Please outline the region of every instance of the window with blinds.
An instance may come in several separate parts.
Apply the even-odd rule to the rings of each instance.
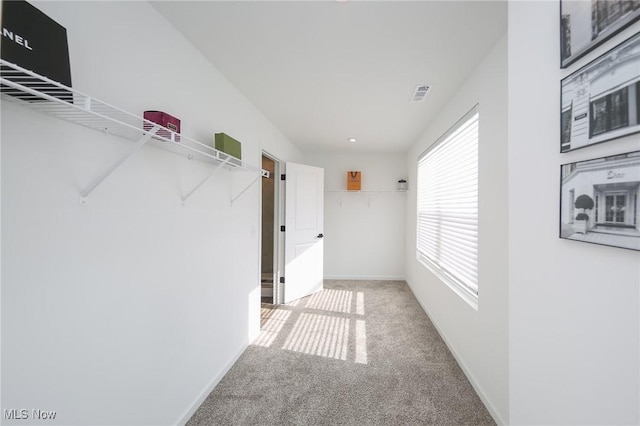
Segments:
[[[418,158],[417,207],[417,258],[466,300],[476,306],[478,294],[478,136],[479,118],[477,105],[442,136],[424,153]]]

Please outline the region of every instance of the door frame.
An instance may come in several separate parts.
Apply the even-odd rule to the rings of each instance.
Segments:
[[[262,149],[262,156],[266,157],[274,162],[274,210],[273,233],[274,237],[273,246],[273,305],[283,304],[283,289],[279,279],[284,276],[284,233],[280,231],[281,224],[284,224],[284,192],[283,181],[279,178],[283,171],[283,162],[275,156]],[[261,276],[262,278],[262,266],[261,264],[259,279],[260,287],[262,287]],[[262,237],[260,239],[260,260],[262,257]],[[260,235],[262,236],[262,219],[260,222]],[[263,201],[261,194],[260,199],[260,205],[262,209]]]

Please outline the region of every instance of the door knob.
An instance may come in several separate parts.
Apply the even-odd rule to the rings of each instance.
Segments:
[[[317,235],[317,238],[322,238],[325,236],[321,233]]]

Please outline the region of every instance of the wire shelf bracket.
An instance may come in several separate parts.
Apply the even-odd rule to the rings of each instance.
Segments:
[[[189,192],[186,196],[182,197],[182,206],[185,206],[187,200],[195,193],[208,181],[216,175],[228,162],[230,158],[227,158],[220,163],[210,174],[195,187]]]
[[[142,146],[148,142],[151,138],[160,128],[159,126],[154,126],[149,133],[145,134],[129,151],[108,168],[99,176],[86,188],[81,192],[80,205],[86,205],[88,196],[105,180],[124,163],[142,148]]]
[[[231,205],[241,196],[252,186],[261,178],[264,177],[268,177],[268,173],[267,171],[267,176],[264,176],[264,174],[259,175],[254,179],[243,189],[234,197],[231,198]]]

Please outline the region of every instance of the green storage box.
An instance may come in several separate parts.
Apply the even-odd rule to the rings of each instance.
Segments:
[[[219,150],[236,158],[241,159],[241,143],[233,138],[224,133],[216,133],[214,137],[215,137],[215,149]]]

